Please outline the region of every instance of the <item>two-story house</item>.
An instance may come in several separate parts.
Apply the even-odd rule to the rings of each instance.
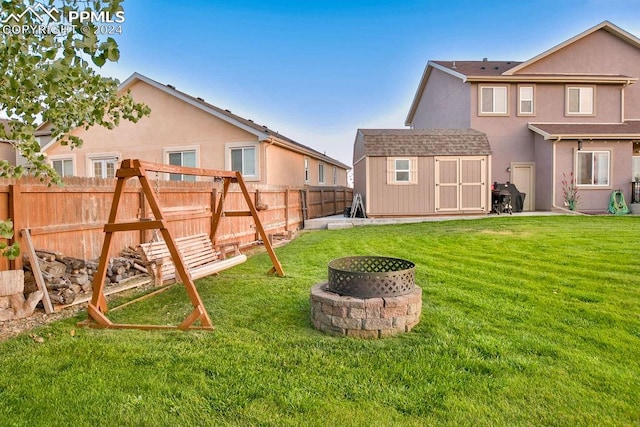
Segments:
[[[120,161],[126,158],[139,158],[147,161],[175,165],[220,170],[239,170],[247,182],[269,185],[304,186],[347,186],[347,172],[350,168],[339,161],[267,127],[206,102],[203,98],[195,97],[178,90],[174,86],[160,83],[138,73],[135,73],[119,86],[119,93],[129,91],[135,100],[147,104],[151,110],[150,116],[143,118],[136,124],[123,120],[119,126],[111,130],[96,126],[86,130],[81,126],[71,133],[84,139],[83,147],[72,150],[54,140],[47,140],[48,123],[44,123],[37,131],[49,162],[63,176],[77,176],[107,178],[113,177]],[[173,180],[192,180],[193,176],[173,174],[165,178]]]
[[[631,196],[631,182],[636,175],[640,176],[640,85],[635,84],[640,76],[640,39],[606,21],[526,61],[428,61],[405,123],[413,129],[473,129],[487,135],[491,153],[487,160],[487,182],[512,182],[525,194],[524,210],[549,210],[565,207],[562,182],[565,177],[576,177],[580,198],[577,209],[583,212],[603,212],[607,210],[612,191],[622,189],[629,203]],[[457,201],[451,212],[474,212],[465,208],[463,190],[469,173],[461,166],[463,157],[475,155],[475,145],[458,156],[458,167],[450,171],[452,187],[458,186]],[[358,180],[359,165],[354,155],[355,190],[368,195],[370,205],[376,201],[367,185],[376,179],[366,173]],[[475,212],[490,211],[490,186],[483,186],[482,203],[478,204]],[[425,191],[438,195],[438,179],[431,179],[432,189],[421,189],[408,197],[425,197]],[[410,214],[444,213],[435,209],[431,211],[414,211]],[[411,157],[400,152],[394,154],[393,160]],[[363,145],[357,136],[354,150]],[[443,174],[434,167],[433,175]]]

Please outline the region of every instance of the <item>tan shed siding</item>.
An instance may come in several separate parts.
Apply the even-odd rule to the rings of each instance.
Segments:
[[[360,193],[365,198],[366,184],[366,178],[367,172],[365,159],[363,159],[359,162],[355,163],[353,167],[354,169],[354,193]]]
[[[433,164],[433,158],[423,157],[417,159],[417,184],[403,185],[387,185],[388,167],[388,157],[370,157],[368,174],[369,180],[369,193],[371,200],[367,201],[369,210],[368,215],[374,216],[403,215],[425,215],[434,213],[433,200],[434,195]]]
[[[353,163],[357,162],[365,156],[365,149],[364,140],[361,131],[357,131],[356,139],[354,145],[353,160],[352,158]]]

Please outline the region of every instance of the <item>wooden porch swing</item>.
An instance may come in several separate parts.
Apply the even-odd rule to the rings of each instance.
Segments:
[[[176,240],[169,231],[158,199],[151,186],[147,177],[147,172],[171,173],[219,178],[223,179],[223,189],[221,200],[213,214],[211,237],[215,234],[223,216],[231,217],[252,216],[257,230],[274,266],[268,271],[282,277],[284,272],[267,236],[241,174],[237,172],[182,167],[146,162],[136,159],[128,159],[123,161],[116,174],[117,180],[108,222],[104,227],[105,236],[97,272],[94,277],[92,298],[88,306],[89,326],[100,328],[127,329],[176,329],[185,330],[194,329],[213,330],[213,325],[194,284],[195,279],[209,275],[238,264],[247,258],[242,254],[227,259],[224,255],[219,259],[211,255],[213,250],[211,241],[207,235],[190,236]],[[163,245],[164,256],[172,258],[175,278],[182,281],[194,309],[179,325],[148,325],[112,323],[106,316],[108,309],[104,291],[104,282],[106,275],[113,235],[116,231],[159,230],[163,238]],[[155,219],[116,223],[116,219],[121,198],[127,180],[134,177],[138,178]],[[224,200],[232,183],[238,183],[249,210],[224,212]],[[199,321],[200,325],[193,325]]]

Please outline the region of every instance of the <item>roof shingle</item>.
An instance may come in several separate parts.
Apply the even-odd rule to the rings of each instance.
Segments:
[[[486,134],[473,129],[361,129],[357,131],[363,135],[365,155],[373,157],[400,156],[456,156],[479,155],[491,155],[491,149]]]
[[[466,76],[497,76],[501,75],[506,71],[519,65],[522,62],[510,61],[486,61],[432,61],[433,63]]]

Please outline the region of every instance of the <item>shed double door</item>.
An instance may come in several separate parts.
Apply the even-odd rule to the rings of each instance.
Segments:
[[[486,157],[479,157],[466,156],[462,157],[435,157],[435,211],[441,213],[463,211],[485,211],[487,194]]]

